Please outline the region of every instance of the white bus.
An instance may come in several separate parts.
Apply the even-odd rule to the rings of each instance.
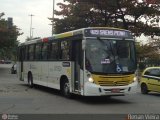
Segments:
[[[41,39],[34,39],[26,42],[19,45],[18,52],[18,75],[21,80],[27,82],[31,88],[35,84],[44,86],[56,89],[61,90],[65,97],[69,97],[74,94],[85,96],[116,96],[134,93],[137,87],[137,77],[135,73],[137,68],[135,49],[135,42],[133,37],[130,31],[116,28],[98,27],[90,27],[67,32],[49,37]]]

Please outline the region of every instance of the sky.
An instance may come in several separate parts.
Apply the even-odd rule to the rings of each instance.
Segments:
[[[3,18],[7,19],[8,17],[12,17],[13,19],[13,24],[17,26],[22,30],[19,31],[25,33],[17,38],[20,42],[24,42],[26,38],[30,36],[30,28],[31,18],[29,15],[33,14],[34,15],[32,18],[33,37],[46,37],[51,36],[51,28],[52,28],[50,24],[51,24],[50,20],[47,19],[50,17],[52,17],[53,5],[53,0],[0,0],[0,13],[4,11],[5,15]],[[55,0],[55,9],[58,9],[58,6],[56,5],[58,2],[62,2],[64,0]]]
[[[52,35],[51,33],[52,29],[51,25],[51,21],[47,18],[52,17],[53,5],[53,0],[0,0],[0,13],[2,12],[6,13],[5,14],[4,18],[7,19],[8,17],[12,17],[13,19],[13,24],[17,26],[19,27],[17,28],[22,29],[19,31],[24,33],[24,34],[18,37],[18,41],[23,42],[24,42],[26,38],[30,36],[30,28],[31,18],[29,15],[33,14],[34,15],[32,18],[33,37],[39,37],[43,38],[44,37],[48,37]],[[63,2],[63,0],[55,0],[55,9],[57,10],[59,9],[57,5],[58,2]],[[138,41],[142,40],[146,42],[147,38],[143,36],[139,38],[137,38]]]

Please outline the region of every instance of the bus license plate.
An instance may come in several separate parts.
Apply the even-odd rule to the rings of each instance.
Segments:
[[[111,92],[114,93],[119,93],[120,91],[120,89],[112,89]]]

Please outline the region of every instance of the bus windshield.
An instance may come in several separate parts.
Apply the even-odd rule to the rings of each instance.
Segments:
[[[91,72],[98,73],[105,73],[103,74],[110,73],[114,73],[112,74],[119,73],[133,73],[136,69],[136,61],[135,50],[134,41],[129,40],[125,40],[99,39],[87,39],[86,46],[86,69]]]

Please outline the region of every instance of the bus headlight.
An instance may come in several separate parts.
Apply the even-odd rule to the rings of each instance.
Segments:
[[[87,74],[88,80],[90,83],[94,83],[94,79],[93,79],[91,74]]]
[[[88,80],[89,82],[94,83],[94,81],[92,77],[89,77]]]
[[[137,77],[134,77],[133,80],[133,82],[136,82],[138,80]]]

